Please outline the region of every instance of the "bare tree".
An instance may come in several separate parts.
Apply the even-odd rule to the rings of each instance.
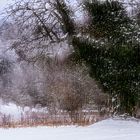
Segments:
[[[21,93],[26,93],[34,100],[35,104],[39,103],[43,106],[47,106],[53,110],[61,109],[69,111],[73,111],[84,108],[87,105],[91,103],[95,103],[96,97],[100,96],[101,91],[98,87],[94,80],[91,79],[87,73],[84,72],[86,67],[74,66],[72,68],[65,66],[60,66],[60,64],[52,63],[48,66],[48,62],[44,61],[43,59],[49,56],[49,59],[55,58],[55,56],[58,52],[57,48],[61,48],[66,46],[71,47],[71,39],[75,34],[76,30],[75,24],[73,20],[73,14],[65,0],[29,0],[25,1],[19,1],[9,8],[7,12],[13,24],[15,24],[18,32],[17,39],[13,39],[12,47],[19,56],[20,60],[24,60],[30,62],[39,62],[34,65],[44,68],[40,72],[42,76],[39,80],[40,84],[33,83],[34,79],[30,78],[30,74],[26,77],[28,77],[23,84],[25,88],[20,89]]]
[[[27,1],[19,1],[7,9],[7,13],[10,17],[10,21],[11,20],[13,24],[17,25],[18,35],[17,39],[13,42],[12,48],[14,48],[16,52],[20,57],[23,60],[34,61],[34,62],[43,55],[51,55],[49,54],[53,52],[49,50],[51,50],[54,46],[58,46],[61,47],[63,42],[65,41],[69,41],[68,36],[73,35],[75,30],[74,28],[75,28],[74,22],[72,19],[72,12],[64,0],[29,0]]]

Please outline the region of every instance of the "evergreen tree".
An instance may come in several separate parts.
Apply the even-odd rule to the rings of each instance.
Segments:
[[[97,1],[87,2],[85,4],[88,12],[90,16],[90,24],[88,33],[91,35],[90,39],[80,38],[75,37],[73,41],[73,45],[75,46],[77,54],[82,58],[90,68],[90,73],[92,77],[99,81],[103,88],[105,92],[109,92],[111,99],[111,103],[114,113],[122,114],[123,113],[127,113],[130,115],[134,115],[136,105],[139,103],[140,77],[140,71],[139,67],[140,61],[139,48],[138,31],[136,23],[129,18],[126,11],[124,7],[120,2],[116,1],[109,1],[107,0],[103,2],[95,0]]]

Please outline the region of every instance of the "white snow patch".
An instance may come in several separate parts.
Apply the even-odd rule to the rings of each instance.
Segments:
[[[21,114],[22,110],[21,107],[18,106],[12,103],[10,103],[8,104],[0,105],[0,113],[7,115],[10,115],[14,117],[15,118],[19,118]]]

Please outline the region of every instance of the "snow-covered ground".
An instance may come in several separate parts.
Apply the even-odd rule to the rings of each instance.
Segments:
[[[84,127],[69,126],[57,127],[44,127],[30,128],[26,128],[6,129],[0,129],[0,139],[3,140],[20,140],[24,139],[29,140],[140,140],[140,123],[135,121],[131,121],[119,120],[108,119],[97,123],[90,126]]]

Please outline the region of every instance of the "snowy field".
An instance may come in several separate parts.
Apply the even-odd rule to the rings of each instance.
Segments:
[[[3,140],[140,140],[140,122],[133,121],[129,121],[117,120],[108,119],[97,123],[93,125],[86,127],[77,127],[73,126],[61,127],[47,127],[27,128],[7,129],[0,129],[0,139]]]

